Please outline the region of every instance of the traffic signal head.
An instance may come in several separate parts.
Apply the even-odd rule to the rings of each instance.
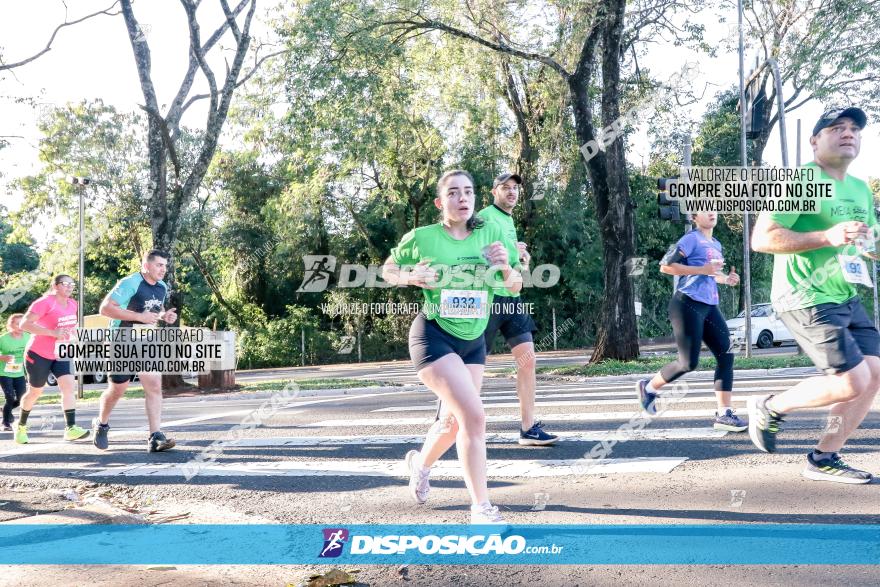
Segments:
[[[680,222],[682,218],[678,202],[669,198],[667,193],[668,183],[679,178],[676,177],[672,178],[658,178],[656,187],[660,190],[657,194],[658,210],[658,217],[662,220],[676,222]]]

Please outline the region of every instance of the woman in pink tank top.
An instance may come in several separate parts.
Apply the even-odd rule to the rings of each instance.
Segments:
[[[15,433],[15,441],[20,444],[28,444],[27,422],[30,412],[47,382],[50,373],[55,376],[62,396],[62,405],[65,421],[64,439],[71,441],[88,437],[89,431],[76,425],[74,383],[70,361],[58,359],[55,346],[58,341],[70,340],[78,324],[78,304],[72,297],[76,284],[71,276],[63,274],[54,277],[50,291],[31,304],[21,323],[22,329],[35,335],[28,346],[25,356],[25,367],[29,388],[21,400],[21,414]]]

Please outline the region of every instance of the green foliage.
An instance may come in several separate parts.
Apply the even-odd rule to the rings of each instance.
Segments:
[[[562,278],[554,288],[527,288],[522,297],[533,305],[540,350],[552,348],[547,337],[555,314],[560,348],[592,344],[602,300],[605,261],[591,188],[577,143],[566,81],[547,64],[500,55],[470,41],[437,32],[409,31],[408,36],[379,24],[391,14],[407,16],[417,11],[488,39],[504,38],[521,49],[550,55],[572,72],[586,31],[597,14],[595,2],[478,2],[405,0],[394,4],[364,0],[299,0],[279,6],[271,23],[287,53],[253,78],[236,97],[222,150],[217,152],[194,204],[180,211],[175,287],[185,300],[181,318],[187,324],[239,331],[241,367],[256,367],[354,361],[358,350],[342,351],[345,340],[358,339],[363,360],[406,358],[410,315],[327,315],[323,305],[421,301],[421,292],[414,288],[339,288],[335,279],[324,293],[297,293],[305,273],[303,255],[332,254],[340,264],[380,265],[405,232],[436,221],[435,182],[444,169],[462,166],[474,175],[480,208],[491,203],[491,179],[501,171],[526,168],[538,199],[521,202],[514,212],[520,238],[529,244],[533,268],[545,263],[558,267]],[[142,114],[122,112],[97,100],[65,105],[45,112],[40,121],[42,168],[17,182],[26,204],[10,218],[0,215],[0,279],[11,288],[29,271],[76,273],[78,192],[63,178],[67,175],[90,176],[96,181],[86,189],[87,231],[102,217],[112,220],[86,247],[86,312],[90,314],[117,279],[138,269],[137,257],[150,245],[153,232]],[[661,37],[712,49],[703,43],[701,26],[688,23],[687,8],[705,8],[706,2],[628,2],[621,104],[625,111],[658,100],[644,111],[651,119],[653,142],[647,167],[628,169],[636,227],[636,255],[649,259],[644,275],[632,276],[643,311],[638,323],[640,337],[669,336],[667,306],[673,279],[658,272],[657,262],[685,228],[657,219],[655,177],[675,175],[685,134],[694,131],[694,165],[739,165],[737,92],[722,91],[693,129],[686,122],[689,89],[660,89],[651,72],[634,64]],[[841,88],[820,80],[825,63],[874,77],[877,55],[856,55],[852,46],[830,43],[835,25],[857,27],[846,11],[831,11],[804,26],[809,36],[829,41],[808,55],[784,38],[781,62],[787,72],[800,63],[805,87],[827,98],[841,94]],[[727,264],[742,272],[742,217],[725,215],[714,233],[724,247]],[[772,257],[751,254],[753,300],[768,300]],[[176,144],[182,167],[189,170],[201,135],[184,128]],[[721,288],[721,308],[729,317],[741,307],[740,288]],[[14,309],[19,309],[45,290],[46,279],[35,283]],[[522,120],[514,116],[508,74],[522,103]],[[870,26],[853,38],[874,47]],[[38,254],[27,234],[44,233]],[[874,22],[858,1],[853,13]],[[875,82],[864,84],[865,96],[876,95]],[[681,20],[660,9],[665,8],[684,12]],[[810,60],[817,50],[832,61]],[[775,0],[756,0],[752,5],[781,4]],[[806,0],[782,3],[801,9]],[[590,98],[598,101],[601,87],[594,87]],[[871,185],[880,198],[880,180]]]
[[[6,282],[9,275],[36,270],[39,264],[39,253],[34,249],[33,242],[30,238],[25,242],[9,242],[13,232],[13,227],[8,220],[5,207],[0,206],[0,281]]]

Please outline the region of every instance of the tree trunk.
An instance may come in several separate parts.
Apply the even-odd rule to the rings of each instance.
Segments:
[[[596,362],[606,359],[632,360],[639,357],[639,349],[632,282],[627,273],[626,262],[634,256],[635,245],[634,221],[630,196],[623,138],[619,137],[610,143],[605,152],[600,151],[586,162],[596,207],[603,247],[603,279],[605,295],[600,314],[595,345],[590,361]],[[602,126],[607,126],[619,118],[620,80],[620,60],[619,56],[625,0],[615,0],[607,5],[607,16],[602,29]],[[577,138],[582,145],[595,139],[596,135],[592,122],[592,113],[588,89],[591,69],[582,68],[568,79],[575,120]]]
[[[540,153],[532,142],[533,128],[538,131],[540,127],[540,115],[536,115],[529,107],[528,90],[524,79],[520,79],[523,95],[521,95],[508,59],[504,58],[502,62],[502,69],[506,82],[505,98],[516,119],[519,145],[515,167],[515,172],[522,178],[521,196],[524,213],[522,219],[520,234],[525,241],[529,243],[530,230],[534,223],[536,208],[533,198],[535,193],[535,178],[537,171],[537,164]]]

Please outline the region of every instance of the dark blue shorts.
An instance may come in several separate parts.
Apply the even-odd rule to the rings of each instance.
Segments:
[[[520,297],[514,297],[494,296],[489,321],[484,336],[487,353],[491,352],[492,345],[499,329],[511,349],[524,342],[533,342],[533,335],[537,330],[536,325],[530,315],[526,312]]]
[[[807,308],[783,312],[778,315],[798,343],[818,368],[828,375],[849,371],[862,362],[865,355],[880,356],[880,335],[857,297],[853,297],[842,304],[826,303]]]
[[[30,350],[26,353],[25,363],[25,367],[28,383],[31,387],[40,388],[45,387],[50,371],[57,379],[62,376],[71,374],[71,362],[45,358]]]
[[[452,353],[457,354],[465,364],[474,364],[485,365],[486,351],[484,340],[482,336],[470,341],[457,338],[444,330],[433,320],[428,320],[424,314],[419,313],[412,323],[409,333],[409,349],[411,359],[417,371],[422,369],[446,355]]]

